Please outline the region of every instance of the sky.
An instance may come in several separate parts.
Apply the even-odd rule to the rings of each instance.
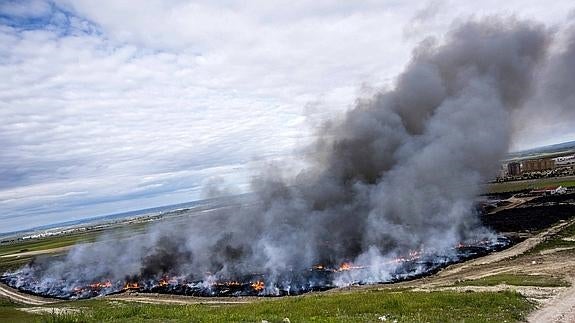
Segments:
[[[536,20],[551,26],[561,26],[575,17],[573,1],[493,0],[477,1],[343,1],[327,0],[305,1],[279,1],[87,0],[0,0],[0,232],[16,231],[42,225],[200,199],[206,196],[206,188],[222,182],[228,194],[246,191],[254,169],[263,163],[287,159],[313,138],[314,125],[351,107],[357,97],[393,85],[394,78],[409,61],[412,48],[429,36],[441,37],[455,21],[488,15],[501,15]],[[575,139],[575,127],[569,123],[534,127],[525,120],[525,130],[514,138],[512,151]]]

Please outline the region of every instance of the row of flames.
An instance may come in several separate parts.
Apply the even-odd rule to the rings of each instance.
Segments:
[[[74,288],[74,291],[79,293],[88,290],[99,290],[104,289],[111,288],[113,285],[111,281],[106,281],[102,282],[97,282],[90,284],[86,287],[78,287]],[[181,283],[177,280],[164,277],[157,281],[157,286],[166,287],[170,285],[177,285]],[[241,286],[242,283],[235,281],[225,281],[223,282],[218,282],[212,283],[212,286],[223,287],[234,287]],[[122,291],[139,290],[142,286],[137,282],[127,282],[122,286]],[[263,280],[258,280],[249,283],[251,287],[254,291],[259,292],[263,291],[265,288],[265,284]]]
[[[327,268],[326,266],[319,264],[312,267],[312,270],[318,270],[336,272],[364,269],[368,267],[356,265],[350,262],[345,262],[336,268]],[[97,290],[111,288],[114,284],[108,280],[103,282],[97,282],[90,284],[86,287],[78,287],[74,288],[74,291],[79,293],[88,290],[86,289]],[[157,281],[157,286],[164,287],[181,284],[183,283],[174,278],[162,277]],[[394,258],[391,262],[397,263],[415,260],[421,256],[421,252],[415,251],[409,253],[410,256]],[[237,287],[242,285],[242,283],[237,281],[225,281],[221,282],[215,282],[210,285],[217,287]],[[137,282],[127,282],[122,286],[122,291],[128,291],[139,290],[142,286]],[[262,292],[265,288],[265,282],[262,280],[258,280],[249,283],[252,289],[257,292]]]
[[[330,269],[323,265],[316,265],[312,267],[312,270],[320,270],[338,272],[368,268],[365,266],[357,266],[350,262],[344,262],[339,267]],[[97,282],[90,284],[86,287],[77,287],[73,290],[79,293],[88,290],[98,290],[110,288],[114,285],[108,280],[103,282]],[[162,277],[157,281],[157,286],[164,287],[181,284],[183,283],[174,278]],[[217,287],[237,287],[242,285],[242,283],[237,281],[225,281],[221,282],[215,282],[210,285]],[[255,292],[262,292],[265,288],[265,283],[262,279],[248,283]],[[142,286],[137,282],[127,282],[122,286],[122,291],[126,291],[139,290]],[[398,258],[397,261],[407,261],[406,258]]]
[[[365,266],[356,265],[351,262],[343,262],[339,267],[330,267],[320,264],[314,265],[310,270],[316,270],[334,272],[343,272],[353,270],[359,270],[369,268]],[[400,263],[414,261],[420,259],[423,254],[422,250],[409,251],[408,255],[395,257],[388,262],[390,263]],[[76,287],[73,291],[80,293],[88,290],[95,290],[96,291],[104,289],[111,288],[114,284],[108,280],[106,281],[93,283],[85,287]],[[166,276],[159,279],[156,286],[163,287],[173,286],[186,283]],[[242,285],[242,283],[237,281],[212,282],[211,286],[218,287],[238,287]],[[262,280],[257,280],[248,283],[254,291],[258,293],[262,292],[265,288],[265,282]],[[137,282],[126,282],[121,289],[121,291],[141,290],[141,285]],[[475,244],[469,244],[459,243],[453,247],[456,248],[462,248],[474,245]],[[488,239],[484,241],[479,241],[475,243],[480,245],[488,243]]]
[[[339,267],[335,268],[329,268],[321,264],[316,265],[312,267],[312,270],[319,270],[337,272],[364,269],[368,268],[368,266],[364,266],[356,265],[350,262],[343,262]],[[418,260],[422,255],[422,251],[412,251],[406,256],[395,257],[388,262],[391,263],[399,263],[413,261]]]

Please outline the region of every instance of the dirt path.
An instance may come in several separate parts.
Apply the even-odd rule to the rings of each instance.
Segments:
[[[32,256],[44,254],[55,253],[66,251],[72,248],[75,245],[72,245],[68,246],[60,247],[56,248],[48,249],[33,251],[21,252],[10,254],[8,254],[0,256],[0,258],[18,257],[25,256]]]
[[[561,292],[553,298],[545,305],[531,314],[528,318],[529,322],[537,323],[542,322],[548,323],[563,322],[575,322],[575,280],[571,280],[572,286]]]
[[[526,286],[518,286],[503,284],[492,286],[450,286],[430,288],[414,288],[413,291],[425,291],[429,292],[434,291],[454,291],[462,293],[469,292],[489,292],[512,291],[517,292],[531,300],[539,303],[543,303],[559,293],[560,292],[566,289],[566,287],[548,287]]]
[[[436,277],[445,277],[452,276],[461,272],[466,271],[481,266],[494,263],[520,255],[528,251],[547,239],[547,238],[556,234],[564,228],[574,223],[575,223],[575,219],[568,221],[562,222],[538,234],[519,243],[512,247],[499,252],[496,252],[489,255],[466,262],[450,266],[439,272]],[[483,277],[481,270],[474,272],[472,276],[467,275],[465,279],[474,279]],[[491,271],[486,274],[493,274]],[[488,271],[487,267],[485,270]]]
[[[46,299],[26,294],[22,293],[3,284],[0,284],[0,297],[5,297],[17,303],[29,305],[42,305],[49,304],[57,302],[52,299]]]
[[[513,196],[506,200],[511,203],[510,204],[497,207],[488,213],[489,214],[494,214],[503,210],[514,208],[519,206],[536,198],[538,198],[536,196],[530,197],[519,197]]]

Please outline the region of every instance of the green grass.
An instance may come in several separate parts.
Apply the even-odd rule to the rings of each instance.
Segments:
[[[379,322],[379,317],[385,315],[390,322],[396,319],[401,322],[444,322],[448,321],[483,322],[523,321],[528,312],[533,309],[533,304],[517,293],[511,292],[485,292],[461,293],[448,291],[434,292],[387,291],[364,291],[348,293],[333,293],[274,299],[266,299],[247,304],[225,305],[158,305],[96,300],[75,302],[76,305],[84,309],[81,314],[49,315],[44,317],[46,322],[220,322],[260,322],[264,320],[272,322],[280,322],[287,317],[292,322]]]
[[[93,242],[101,240],[104,233],[110,234],[110,237],[121,237],[124,232],[130,232],[130,237],[145,232],[148,227],[148,223],[134,223],[120,227],[114,226],[103,229],[98,229],[87,231],[81,231],[59,236],[45,237],[11,243],[7,243],[0,245],[0,273],[6,270],[17,268],[31,261],[35,256],[1,257],[7,255],[26,252],[39,251],[51,249],[71,246],[76,244]]]
[[[528,189],[538,189],[550,186],[575,187],[575,180],[558,177],[559,178],[550,178],[527,180],[496,183],[492,183],[487,185],[487,193],[496,193],[515,192]]]
[[[566,238],[571,238],[575,237],[575,223],[570,225],[563,229],[559,232],[543,242],[539,244],[529,251],[530,254],[538,253],[544,250],[559,248],[566,247],[575,247],[575,241],[563,240]]]
[[[5,299],[0,298],[0,322],[33,322],[41,317],[36,315],[24,312],[15,308],[22,307],[22,305],[18,305],[11,302]]]
[[[500,284],[504,284],[518,286],[527,286],[550,287],[566,287],[571,285],[567,282],[557,277],[541,275],[511,274],[498,274],[474,280],[466,280],[456,283],[456,285],[473,286],[495,286]]]
[[[91,232],[89,233],[81,233],[65,236],[61,236],[38,239],[33,239],[12,244],[8,244],[0,246],[0,272],[19,267],[31,261],[34,256],[2,257],[4,255],[8,255],[16,253],[45,250],[69,246],[79,243],[95,241],[100,232]]]
[[[22,252],[37,251],[68,246],[81,242],[89,242],[94,241],[100,232],[91,232],[87,233],[78,233],[62,236],[50,237],[46,238],[32,239],[12,244],[8,244],[0,246],[0,256],[10,254]]]

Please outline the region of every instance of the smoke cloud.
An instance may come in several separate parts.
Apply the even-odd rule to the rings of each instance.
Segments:
[[[37,262],[20,270],[45,285],[55,281],[65,281],[72,286],[76,283],[103,279],[120,280],[129,277],[157,277],[161,275],[182,275],[199,280],[235,279],[255,272],[265,274],[267,293],[274,293],[274,288],[296,282],[298,274],[316,265],[335,266],[347,261],[369,269],[337,276],[336,284],[387,281],[396,265],[385,260],[418,251],[431,251],[448,256],[457,242],[494,238],[493,234],[481,226],[474,210],[474,199],[480,192],[481,184],[494,176],[511,140],[511,116],[531,99],[536,87],[534,77],[547,56],[553,34],[545,26],[531,21],[493,17],[456,24],[443,40],[427,39],[414,50],[411,61],[390,90],[382,90],[370,97],[358,98],[351,110],[319,127],[316,138],[302,156],[309,167],[292,177],[280,167],[270,165],[252,180],[253,200],[238,207],[226,208],[172,224],[160,223],[144,234],[129,238],[78,246],[62,259]],[[555,78],[570,78],[574,74],[564,70],[550,73],[549,87],[561,93],[553,94],[558,100],[572,100],[573,91],[562,91]],[[573,65],[574,59],[569,56],[561,56]]]
[[[533,97],[526,103],[525,107],[515,113],[513,120],[514,135],[517,139],[543,137],[549,133],[556,133],[565,135],[562,139],[566,141],[572,139],[575,132],[575,23],[563,30],[559,30],[555,36],[557,40],[553,45],[548,57],[544,63],[538,68],[536,78],[537,82]]]

